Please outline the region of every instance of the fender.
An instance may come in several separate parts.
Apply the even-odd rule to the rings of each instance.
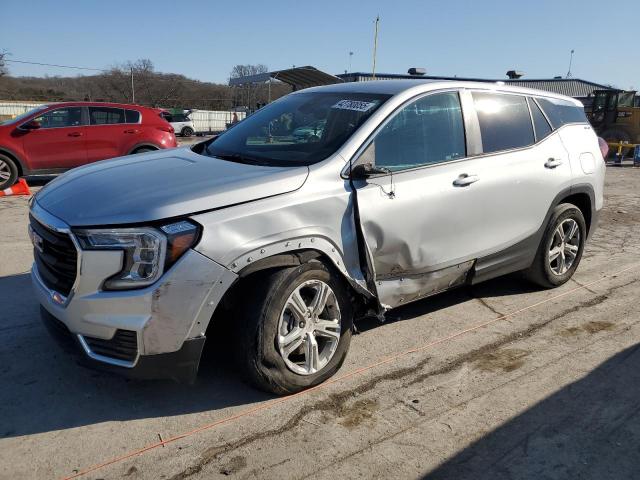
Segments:
[[[226,267],[232,272],[242,277],[263,269],[277,267],[295,266],[321,256],[329,260],[333,266],[357,292],[364,295],[368,298],[374,298],[375,294],[368,289],[365,279],[353,277],[345,267],[345,263],[338,248],[327,239],[319,236],[303,236],[268,244],[247,252],[231,261]]]

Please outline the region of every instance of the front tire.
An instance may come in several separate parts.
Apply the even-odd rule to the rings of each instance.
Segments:
[[[194,132],[192,128],[188,127],[184,127],[182,130],[181,135],[184,137],[190,137],[192,136]]]
[[[246,285],[243,305],[238,326],[238,359],[248,381],[259,389],[278,394],[294,393],[319,384],[334,375],[344,361],[350,344],[353,315],[350,301],[343,281],[335,275],[320,261],[312,261],[299,266],[255,275]]]
[[[3,190],[15,184],[18,178],[18,170],[17,166],[14,161],[10,158],[4,155],[0,155],[0,190]]]
[[[574,274],[581,260],[587,235],[586,222],[580,209],[571,204],[566,203],[559,205],[554,209],[532,265],[525,273],[529,280],[545,288],[554,288],[567,282]]]

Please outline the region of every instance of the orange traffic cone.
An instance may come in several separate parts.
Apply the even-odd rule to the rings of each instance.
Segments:
[[[23,178],[20,178],[18,182],[11,187],[0,191],[0,197],[4,196],[19,195],[31,195],[31,192],[27,183]]]

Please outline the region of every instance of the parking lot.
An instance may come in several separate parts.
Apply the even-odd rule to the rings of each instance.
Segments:
[[[54,478],[129,479],[244,478],[488,478],[636,478],[640,462],[640,304],[640,169],[610,167],[607,171],[604,211],[574,279],[556,290],[538,290],[515,275],[443,294],[390,312],[386,323],[361,322],[342,370],[329,382],[295,396],[276,398],[251,389],[238,380],[220,345],[212,341],[194,387],[164,382],[137,382],[82,368],[57,347],[41,324],[29,277],[32,254],[26,231],[29,196],[0,198],[0,464],[5,466],[0,478]]]

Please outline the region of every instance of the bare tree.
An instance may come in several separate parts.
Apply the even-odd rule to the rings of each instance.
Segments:
[[[0,50],[0,77],[4,75],[8,74],[8,67],[7,69],[5,59],[8,54],[6,50],[2,50],[1,52]]]
[[[235,87],[234,88],[234,103],[238,106],[244,106],[252,109],[256,107],[259,102],[258,98],[260,90],[265,90],[265,86],[255,83],[244,83]],[[245,77],[269,72],[268,71],[268,67],[263,64],[248,64],[244,65],[240,64],[234,66],[230,73],[230,79]]]
[[[101,74],[72,77],[13,77],[7,74],[0,77],[0,100],[61,101],[85,100],[90,101],[109,101],[127,103],[132,103],[131,74],[133,70],[135,93],[135,100],[137,104],[167,108],[214,110],[228,110],[234,105],[245,104],[236,99],[234,89],[226,85],[194,80],[178,74],[156,72],[152,62],[146,58],[115,65]],[[253,101],[263,101],[261,92],[257,97],[252,94]],[[259,70],[267,70],[263,65]]]

